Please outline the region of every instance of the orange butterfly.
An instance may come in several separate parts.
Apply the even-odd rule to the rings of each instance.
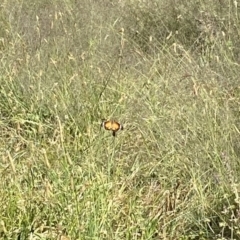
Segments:
[[[123,130],[123,126],[119,123],[117,121],[111,120],[103,120],[101,126],[105,128],[105,130],[111,130],[114,137],[116,136],[116,132],[119,130]]]

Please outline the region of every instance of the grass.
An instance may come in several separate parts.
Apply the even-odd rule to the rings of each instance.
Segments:
[[[0,239],[165,239],[169,240],[212,239],[238,239],[240,234],[239,163],[240,150],[239,140],[239,48],[239,10],[236,3],[208,1],[183,1],[179,3],[172,1],[153,1],[149,4],[142,1],[121,1],[117,2],[101,1],[83,1],[79,3],[72,1],[9,1],[0,4],[0,83],[0,151],[2,158],[0,166],[1,181],[0,186]],[[116,120],[124,125],[124,130],[117,132],[116,137],[99,127],[103,118]]]

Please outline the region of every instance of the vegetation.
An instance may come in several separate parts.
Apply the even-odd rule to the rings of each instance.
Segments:
[[[0,233],[1,239],[148,239],[181,240],[200,239],[240,239],[240,145],[239,141],[240,127],[240,76],[240,15],[237,1],[216,0],[182,1],[171,0],[135,1],[83,0],[79,1],[5,0],[0,5],[0,117],[0,152],[1,156],[0,173]],[[116,120],[124,125],[124,130],[117,132],[116,137],[99,127],[103,118]]]

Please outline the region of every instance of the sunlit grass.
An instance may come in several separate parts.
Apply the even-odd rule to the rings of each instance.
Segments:
[[[238,21],[234,6],[226,5],[233,14],[229,16],[222,8],[217,9],[212,4],[212,16],[201,2],[201,14],[197,11],[193,2],[182,2],[178,10],[167,4],[168,16],[162,18],[163,10],[155,1],[149,6],[132,2],[111,3],[105,2],[85,2],[78,4],[70,1],[50,3],[45,1],[21,2],[8,1],[1,5],[0,42],[1,55],[0,100],[0,151],[2,158],[0,169],[1,178],[0,187],[0,239],[187,239],[238,239],[239,235],[239,96],[239,65],[236,59],[239,50],[232,45],[239,43],[232,26]],[[100,126],[102,119],[114,119],[123,124],[124,130],[117,132],[115,137]],[[221,14],[228,16],[228,26],[223,18],[219,18]],[[203,24],[198,28],[195,18]],[[210,26],[210,34],[203,26]],[[191,8],[193,13],[184,16]]]

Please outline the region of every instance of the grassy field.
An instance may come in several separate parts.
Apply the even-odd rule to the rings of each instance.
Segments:
[[[240,82],[240,10],[237,1],[215,0],[186,1],[166,0],[141,1],[53,0],[5,0],[0,3],[0,152],[1,156],[0,169],[0,239],[44,239],[73,240],[77,239],[156,240],[209,240],[240,239]],[[124,130],[118,131],[115,138],[110,132],[100,128],[102,119],[114,119],[123,124]]]

